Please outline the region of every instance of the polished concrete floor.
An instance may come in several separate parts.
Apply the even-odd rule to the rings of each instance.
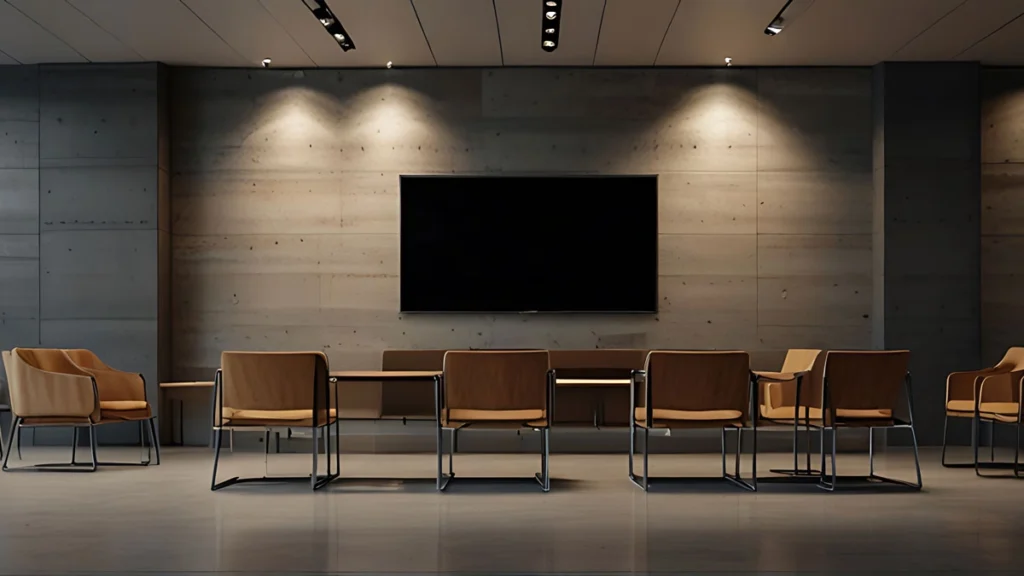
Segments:
[[[1024,483],[1010,479],[977,479],[971,470],[943,470],[933,449],[923,452],[924,493],[866,490],[827,494],[812,485],[763,485],[756,495],[717,481],[658,485],[647,495],[626,480],[624,455],[552,455],[553,490],[545,495],[530,481],[477,482],[464,479],[476,475],[529,477],[537,468],[539,459],[522,455],[458,455],[455,462],[459,478],[444,495],[435,493],[432,481],[340,481],[315,494],[305,484],[239,485],[214,493],[209,490],[211,452],[201,449],[165,449],[162,466],[146,468],[106,468],[92,474],[10,473],[0,475],[0,574],[121,573],[465,573],[833,573],[962,571],[1020,573],[1024,568]],[[430,455],[345,455],[342,476],[430,478],[435,462]],[[713,455],[652,456],[652,473],[713,475],[721,469]],[[222,475],[263,474],[264,455],[235,453],[222,459]],[[910,477],[913,471],[909,453],[891,451],[880,457],[879,472]],[[289,474],[307,471],[308,456],[270,455],[270,474]],[[866,473],[865,455],[840,454],[840,473]],[[67,458],[67,450],[35,449],[25,454],[26,461]],[[761,455],[760,470],[788,463],[785,455]],[[101,449],[101,459],[138,455],[129,449]]]

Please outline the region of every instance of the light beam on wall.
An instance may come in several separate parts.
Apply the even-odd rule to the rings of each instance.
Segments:
[[[355,45],[351,38],[342,25],[340,21],[327,5],[325,0],[303,0],[307,7],[344,51],[349,51],[355,49]]]
[[[779,34],[797,18],[801,14],[807,10],[815,0],[787,0],[778,13],[768,25],[763,32],[769,36],[774,36]]]
[[[542,32],[541,36],[542,40],[542,49],[548,52],[552,52],[557,49],[559,37],[560,25],[562,17],[562,0],[543,0],[542,5]]]

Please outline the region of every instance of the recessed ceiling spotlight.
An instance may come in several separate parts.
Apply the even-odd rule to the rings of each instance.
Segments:
[[[557,13],[554,11],[550,11],[546,12],[546,18],[549,20],[553,20],[557,18]]]
[[[272,62],[272,58],[264,58],[261,63],[264,68],[266,68],[270,66]]]
[[[355,46],[351,38],[347,33],[336,16],[327,5],[325,0],[303,0],[303,2],[316,18],[319,22],[332,36],[344,51],[354,50]]]
[[[732,64],[732,58],[730,57],[725,57],[724,59],[726,66],[731,66]]]
[[[764,35],[773,36],[780,34],[787,26],[791,25],[795,18],[804,12],[813,4],[815,0],[787,0],[779,12],[767,26],[764,30]]]
[[[557,2],[554,0],[549,0],[545,2],[547,6],[552,7],[557,7]]]
[[[556,29],[554,28],[546,28],[544,31],[545,34],[554,34],[556,33]]]
[[[544,42],[543,40],[543,47],[549,48],[553,48],[552,49],[556,47],[556,43],[553,41],[549,40],[545,40]]]
[[[386,68],[389,69],[391,69],[393,65],[392,61],[388,61],[386,64]]]

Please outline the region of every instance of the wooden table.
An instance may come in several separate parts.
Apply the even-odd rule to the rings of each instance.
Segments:
[[[215,383],[211,381],[194,381],[192,382],[160,382],[159,387],[162,397],[166,396],[168,390],[189,389],[201,389],[208,388],[212,389]],[[178,424],[178,428],[180,437],[180,441],[179,445],[184,445],[184,401],[179,399]],[[173,444],[173,423],[171,433]]]
[[[332,371],[329,376],[336,385],[342,382],[380,382],[392,380],[433,382],[435,390],[436,447],[438,456],[437,469],[437,489],[442,490],[447,481],[443,476],[441,456],[442,452],[441,401],[443,372],[439,371]]]
[[[634,381],[629,378],[557,378],[557,371],[555,383],[556,387],[592,387],[596,388],[615,387],[629,387]],[[604,423],[604,405],[600,402],[593,404],[593,424],[594,428],[600,428]],[[576,369],[577,372],[586,369]]]

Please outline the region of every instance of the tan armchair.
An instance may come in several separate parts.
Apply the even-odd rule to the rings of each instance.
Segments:
[[[757,436],[755,419],[751,417],[752,374],[749,369],[749,357],[746,352],[732,351],[699,352],[683,351],[652,351],[647,355],[644,372],[635,374],[631,397],[632,424],[630,430],[629,479],[645,491],[649,488],[648,460],[650,430],[657,428],[669,429],[716,428],[722,430],[722,478],[753,492],[757,489],[756,468]],[[742,430],[749,427],[753,430],[754,442],[752,478],[750,483],[740,477],[740,457],[742,449]],[[726,430],[737,430],[737,446],[734,475],[726,473]],[[639,479],[634,472],[635,440],[637,429],[643,432],[643,476]]]
[[[553,392],[553,380],[547,351],[448,351],[444,356],[443,381],[439,427],[451,431],[452,445],[449,455],[449,470],[446,477],[442,472],[443,450],[439,444],[438,457],[438,485],[443,490],[454,475],[452,466],[456,431],[470,428],[533,429],[541,432],[541,472],[534,476],[545,492],[550,490],[549,455],[550,420]]]
[[[74,428],[76,445],[78,429],[88,427],[92,460],[89,464],[76,462],[74,448],[71,463],[43,464],[14,468],[9,468],[10,447],[4,456],[2,469],[6,471],[26,469],[64,471],[95,471],[97,466],[95,434],[94,427],[101,423],[101,412],[96,384],[92,376],[78,368],[63,351],[54,349],[34,349],[17,348],[3,354],[9,380],[12,411],[11,439],[18,437],[17,431],[24,427],[61,426]]]
[[[155,416],[148,400],[144,375],[137,373],[132,373],[114,369],[107,365],[93,352],[83,349],[69,349],[64,351],[77,368],[94,379],[99,397],[100,411],[100,424],[106,424],[138,422],[140,441],[147,450],[147,458],[139,463],[119,463],[104,462],[100,465],[149,465],[152,460],[151,449],[155,448],[156,455],[155,464],[160,465],[160,446],[155,424]],[[145,438],[149,434],[148,446]]]
[[[215,436],[211,491],[242,482],[299,480],[310,482],[313,490],[321,489],[340,474],[339,411],[337,390],[330,387],[328,358],[321,352],[222,352],[220,368],[215,377],[214,424]],[[312,471],[309,476],[288,477],[233,478],[217,483],[217,473],[224,430],[262,430],[265,435],[265,450],[269,451],[270,428],[310,428],[313,434],[312,451]],[[327,463],[327,475],[319,475],[318,459],[321,433],[323,433]],[[333,460],[330,427],[334,423],[335,437]]]
[[[913,400],[909,368],[910,352],[905,350],[891,351],[830,351],[826,354],[823,384],[821,475],[820,486],[829,491],[835,490],[837,481],[836,456],[838,430],[845,428],[867,428],[869,432],[869,481],[899,485],[920,491],[922,484],[918,447],[914,422]],[[874,473],[874,446],[873,433],[876,428],[908,429],[911,433],[915,455],[916,483],[879,476]],[[826,473],[825,435],[831,432],[831,478]],[[901,395],[905,399],[908,415],[906,419],[898,417]]]
[[[793,469],[775,469],[771,472],[795,476],[805,476],[820,475],[820,471],[811,469],[811,421],[821,419],[821,393],[825,359],[825,354],[815,349],[791,349],[787,353],[780,372],[754,371],[759,389],[759,418],[771,424],[793,425]],[[798,439],[800,420],[803,419],[807,439],[806,466],[800,469]]]
[[[978,476],[983,468],[1012,468],[1015,475],[1019,475],[1018,456],[1013,463],[979,462],[978,453],[980,442],[980,422],[988,422],[992,427],[996,424],[1016,424],[1018,435],[1017,447],[1019,452],[1019,430],[1021,422],[1020,384],[1024,374],[1024,347],[1010,347],[996,366],[974,371],[954,372],[947,377],[945,414],[942,457],[941,461],[943,466],[951,468],[974,467]],[[949,418],[972,419],[972,439],[971,444],[974,455],[974,463],[946,463]],[[992,447],[992,460],[994,460],[994,441]]]

